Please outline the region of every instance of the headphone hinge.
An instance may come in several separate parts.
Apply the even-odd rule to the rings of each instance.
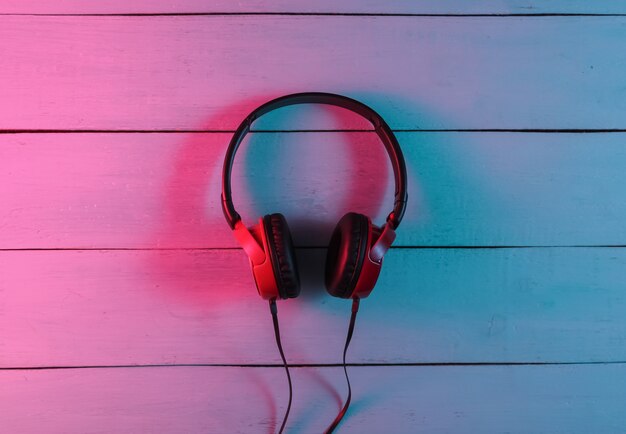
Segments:
[[[396,237],[395,231],[389,223],[384,225],[382,233],[371,248],[369,256],[372,261],[380,264],[384,255],[388,251]]]
[[[265,260],[265,252],[258,242],[241,220],[240,220],[235,223],[233,232],[235,237],[250,259],[251,263],[254,265],[262,264]]]

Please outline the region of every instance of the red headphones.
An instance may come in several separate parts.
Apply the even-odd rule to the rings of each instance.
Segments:
[[[382,228],[372,224],[370,217],[352,212],[345,214],[338,223],[331,238],[327,254],[325,280],[327,291],[335,297],[356,299],[367,297],[374,287],[380,273],[383,257],[395,239],[395,231],[400,223],[406,208],[407,192],[405,162],[398,142],[388,125],[374,110],[362,103],[344,96],[327,93],[297,93],[274,99],[262,105],[249,114],[239,126],[231,140],[225,157],[222,178],[222,204],[224,215],[236,238],[249,258],[258,291],[262,298],[269,300],[293,298],[299,296],[300,286],[298,270],[290,231],[284,216],[280,213],[263,216],[257,225],[247,228],[233,206],[231,190],[231,173],[236,151],[255,120],[266,113],[285,106],[309,103],[334,105],[347,109],[367,119],[374,127],[386,149],[392,164],[395,181],[395,200],[393,209]]]

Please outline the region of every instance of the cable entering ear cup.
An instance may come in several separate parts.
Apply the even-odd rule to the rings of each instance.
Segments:
[[[295,253],[290,232],[285,218],[282,214],[278,213],[277,214],[265,215],[263,219],[263,225],[269,248],[269,252],[280,298],[284,299],[297,297],[300,292],[300,284]]]
[[[328,249],[326,260],[325,280],[327,291],[335,297],[348,298],[352,295],[357,283],[366,254],[369,228],[369,220],[365,215],[351,212],[343,216],[338,223],[332,235]]]

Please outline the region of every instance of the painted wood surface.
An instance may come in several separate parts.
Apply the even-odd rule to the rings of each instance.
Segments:
[[[21,367],[183,363],[260,364],[279,363],[268,306],[257,295],[245,256],[241,250],[175,251],[26,251],[1,253],[0,315],[0,366]],[[626,252],[619,248],[549,248],[545,249],[394,249],[386,258],[382,277],[374,293],[363,301],[349,360],[360,363],[537,362],[597,362],[626,360]],[[319,364],[340,362],[351,303],[330,297],[323,288],[324,250],[303,250],[298,254],[304,286],[301,298],[279,303],[285,350],[291,363]]]
[[[351,367],[354,402],[338,433],[461,433],[514,433],[587,434],[591,432],[620,433],[626,425],[623,403],[626,398],[626,367],[611,365],[593,366],[399,367]],[[10,432],[39,432],[43,425],[49,433],[79,432],[83,433],[184,432],[274,433],[281,421],[287,398],[284,374],[281,369],[222,368],[208,367],[173,367],[167,368],[23,371],[0,371],[0,401],[6,402],[3,427]],[[331,422],[340,407],[340,400],[346,393],[341,369],[294,369],[295,400],[287,431],[291,433],[320,433]]]
[[[626,13],[626,4],[623,0],[598,2],[578,0],[523,1],[481,0],[469,2],[460,0],[396,1],[378,0],[346,0],[339,2],[328,0],[317,0],[313,2],[306,0],[274,0],[270,2],[263,0],[250,0],[243,2],[235,2],[228,0],[190,0],[173,2],[168,0],[137,0],[130,2],[118,0],[109,0],[103,1],[57,0],[53,2],[41,0],[5,0],[0,11],[5,14],[72,14],[153,13],[261,13],[265,12],[280,13],[362,13],[379,14],[383,13],[410,14],[500,14],[583,13],[618,14]]]
[[[0,156],[7,178],[0,186],[0,200],[4,211],[0,213],[0,248],[216,248],[237,246],[223,217],[220,202],[222,161],[231,133],[201,134],[28,134],[0,135]],[[626,245],[626,170],[626,151],[623,133],[601,134],[422,133],[398,133],[408,165],[410,198],[408,211],[398,234],[397,246],[592,245]],[[381,225],[392,206],[393,175],[381,144],[374,133],[256,133],[241,150],[234,169],[235,204],[250,226],[266,213],[281,212],[286,215],[298,245],[325,246],[335,224],[346,211],[364,212]]]
[[[268,309],[255,293],[245,256],[235,245],[219,210],[219,173],[226,144],[241,118],[266,99],[290,92],[312,90],[343,93],[368,103],[386,118],[404,146],[409,172],[411,203],[396,246],[387,257],[379,285],[362,306],[349,358],[351,367],[356,401],[340,432],[445,433],[625,433],[626,243],[625,146],[626,2],[432,2],[222,2],[90,2],[33,0],[0,4],[0,416],[0,430],[13,433],[60,432],[275,432],[286,402],[286,384],[274,344]],[[278,305],[288,361],[308,366],[294,369],[296,392],[290,432],[319,432],[335,416],[345,392],[339,362],[350,304],[328,297],[323,288],[324,245],[335,223],[346,210],[361,211],[383,220],[390,199],[391,175],[375,137],[366,123],[339,110],[298,106],[271,115],[259,123],[235,169],[235,193],[248,220],[267,212],[284,211],[294,231],[304,285],[301,299]]]
[[[5,101],[0,112],[0,129],[130,130],[232,130],[252,108],[272,97],[292,92],[312,90],[345,93],[374,107],[397,129],[621,129],[626,119],[625,53],[626,17],[389,17],[305,16],[63,17],[1,16],[0,21],[0,48],[4,61],[0,73],[0,98]],[[287,128],[336,128],[333,123],[307,114]],[[284,118],[275,113],[257,125],[261,128],[282,128]]]

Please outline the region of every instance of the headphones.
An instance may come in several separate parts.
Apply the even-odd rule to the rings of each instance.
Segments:
[[[248,228],[234,208],[231,189],[231,173],[236,151],[255,120],[267,113],[283,107],[299,104],[324,104],[342,107],[363,117],[371,123],[386,149],[392,164],[395,181],[395,199],[393,209],[382,227],[375,226],[369,217],[359,213],[349,212],[340,219],[331,237],[326,260],[325,282],[327,290],[332,296],[348,299],[366,298],[373,289],[380,273],[383,257],[395,239],[395,232],[401,221],[405,211],[407,199],[407,187],[405,162],[398,142],[388,125],[374,110],[359,101],[336,94],[316,92],[307,92],[287,95],[270,101],[257,108],[246,117],[234,133],[227,150],[223,166],[221,199],[224,215],[237,240],[249,258],[258,293],[265,300],[296,298],[300,292],[300,282],[294,248],[286,218],[280,213],[266,215],[260,219],[258,224]]]

